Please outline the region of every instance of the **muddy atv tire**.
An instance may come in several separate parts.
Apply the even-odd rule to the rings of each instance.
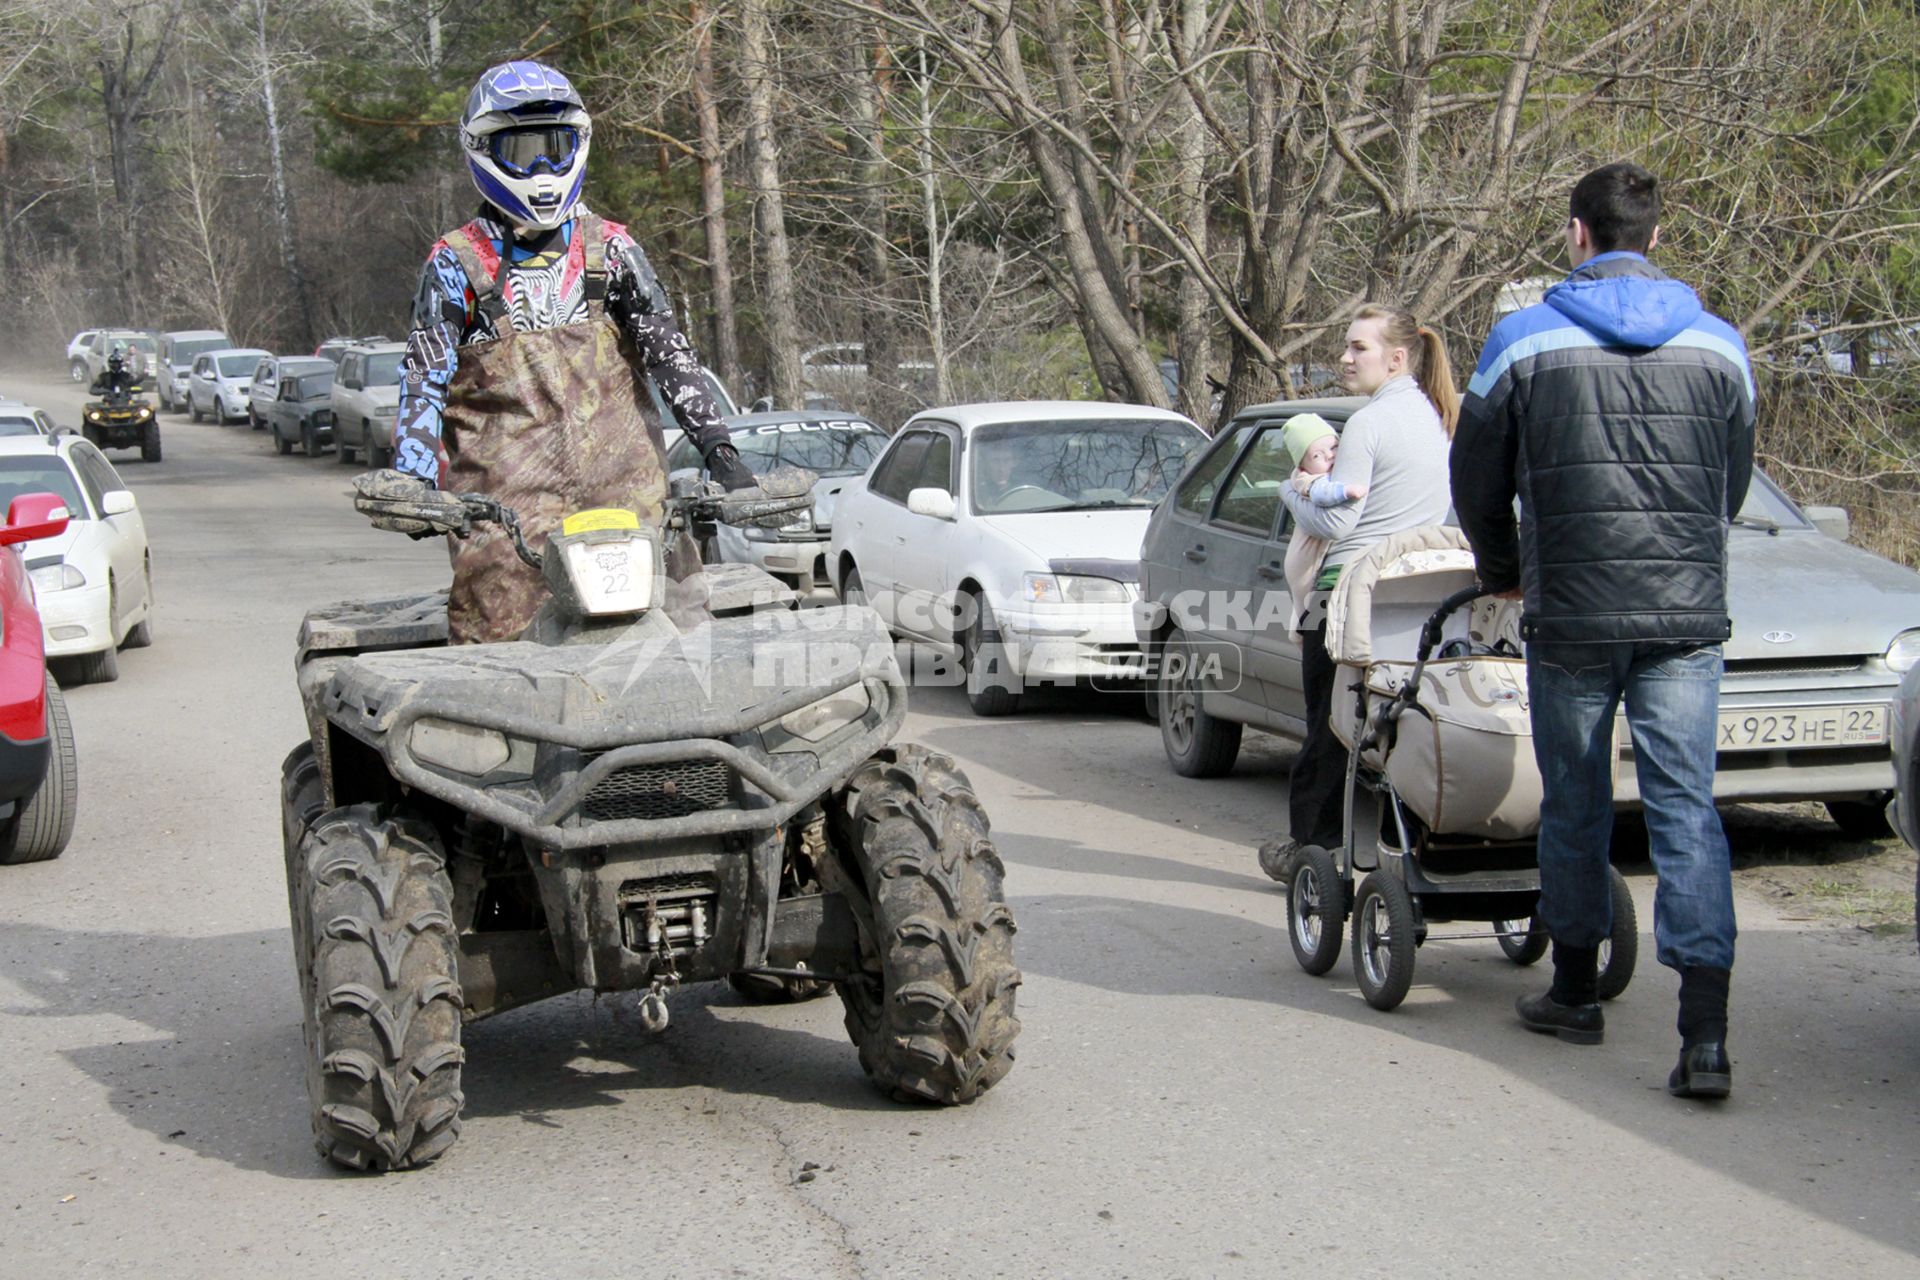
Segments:
[[[295,935],[302,988],[312,1126],[318,1151],[341,1167],[375,1172],[424,1166],[445,1153],[458,1137],[462,1096],[461,1000],[449,878],[437,836],[429,825],[403,812],[361,804],[322,813],[300,840],[294,896]],[[297,751],[285,780],[298,802],[307,792]]]
[[[302,1008],[311,1000],[307,983],[311,971],[305,962],[307,951],[307,915],[301,895],[305,863],[301,845],[309,830],[327,807],[325,782],[311,741],[296,746],[283,761],[282,788],[283,850],[295,965],[302,984]]]
[[[142,429],[140,453],[144,462],[158,462],[162,460],[162,447],[159,426],[157,422],[149,420]]]
[[[69,715],[62,691],[50,675],[45,677],[45,718],[50,750],[46,774],[36,792],[20,802],[15,815],[0,826],[0,864],[11,865],[56,859],[69,843],[75,822],[78,792],[77,754]]]
[[[967,780],[951,758],[915,745],[894,745],[875,754],[833,799],[834,847],[851,879],[849,898],[861,925],[864,972],[838,985],[862,1067],[879,1088],[898,1099],[951,1105],[971,1102],[1002,1078],[1014,1063],[1013,1042],[1020,1028],[1014,998],[1022,977],[1013,962],[1014,919],[1004,899],[1004,869],[989,836],[988,822]]]

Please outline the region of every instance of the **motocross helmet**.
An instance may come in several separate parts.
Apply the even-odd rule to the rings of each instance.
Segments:
[[[580,198],[591,133],[590,118],[578,93],[562,73],[534,61],[512,61],[489,68],[473,87],[460,117],[460,139],[471,177],[480,194],[511,221],[524,227],[549,231],[567,221]]]

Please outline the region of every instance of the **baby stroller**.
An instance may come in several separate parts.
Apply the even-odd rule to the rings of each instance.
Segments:
[[[1548,950],[1546,931],[1532,920],[1540,891],[1535,848],[1542,788],[1533,754],[1518,604],[1483,596],[1475,579],[1472,553],[1459,529],[1435,526],[1394,535],[1347,564],[1328,604],[1327,646],[1337,668],[1331,727],[1349,752],[1341,849],[1333,852],[1309,845],[1297,856],[1289,877],[1289,938],[1297,960],[1309,974],[1325,974],[1336,962],[1349,913],[1355,978],[1367,1002],[1383,1011],[1397,1007],[1411,987],[1417,948],[1428,941],[1494,937],[1511,961],[1530,966]],[[1620,873],[1610,868],[1614,928],[1601,949],[1600,996],[1610,1000],[1626,989],[1635,967],[1638,933],[1632,898]],[[1457,921],[1490,922],[1490,932],[1429,935],[1430,924]]]

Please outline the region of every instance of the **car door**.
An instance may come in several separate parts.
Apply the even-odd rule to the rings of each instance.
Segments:
[[[357,393],[360,387],[363,358],[360,354],[349,354],[343,357],[335,382],[332,400],[334,437],[337,446],[344,436],[348,449],[363,449],[366,443],[359,435],[360,414]]]
[[[1200,635],[1236,656],[1240,689],[1221,691],[1245,705],[1240,711],[1254,723],[1268,723],[1269,684],[1281,677],[1290,643],[1285,628],[1289,600],[1284,574],[1284,553],[1275,553],[1275,538],[1281,513],[1280,490],[1291,470],[1278,420],[1254,423],[1251,438],[1226,472],[1204,524],[1192,530],[1182,554],[1188,563],[1189,596],[1196,594]],[[1291,656],[1297,670],[1297,651]]]
[[[109,516],[105,506],[107,494],[129,489],[105,457],[91,443],[81,442],[73,445],[69,455],[82,484],[100,517],[99,528],[104,537],[116,589],[114,628],[115,640],[119,638],[120,620],[137,607],[146,590],[144,582],[146,540],[143,521],[137,508]]]
[[[256,417],[264,417],[270,404],[277,394],[278,381],[277,374],[277,362],[271,358],[263,358],[258,363],[254,371],[248,394],[249,407]]]
[[[953,616],[948,597],[952,586],[951,573],[958,532],[957,521],[915,513],[905,508],[903,494],[894,556],[897,594],[901,629],[937,642],[947,643],[953,635]],[[955,497],[960,432],[948,423],[922,423],[915,429],[929,437],[914,472],[905,485],[906,493],[923,488],[937,489]]]
[[[844,514],[851,526],[842,543],[851,550],[870,605],[892,626],[898,626],[900,581],[897,555],[906,538],[906,498],[934,437],[932,432],[913,429],[896,438],[869,475],[865,498]]]

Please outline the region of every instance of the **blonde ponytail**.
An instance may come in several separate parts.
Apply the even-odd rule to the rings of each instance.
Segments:
[[[1355,311],[1355,319],[1382,321],[1382,338],[1387,348],[1402,348],[1409,352],[1409,372],[1433,406],[1449,440],[1453,439],[1459,413],[1460,397],[1456,388],[1445,343],[1436,331],[1419,323],[1410,311],[1400,307],[1381,303],[1369,303]]]

